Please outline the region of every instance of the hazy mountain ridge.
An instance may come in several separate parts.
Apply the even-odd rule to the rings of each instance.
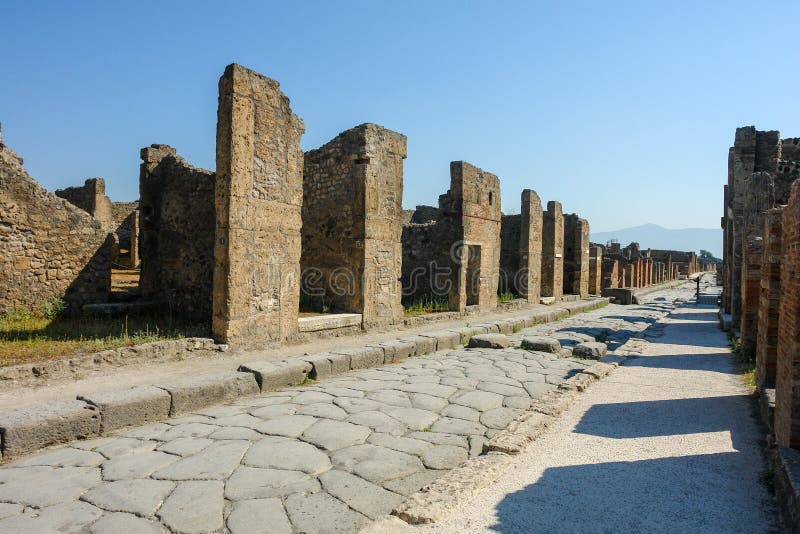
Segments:
[[[612,239],[618,240],[623,247],[634,241],[639,243],[643,249],[651,248],[656,249],[691,251],[698,252],[702,249],[708,250],[717,257],[722,257],[722,246],[723,234],[722,229],[700,228],[668,229],[652,223],[612,231],[591,233],[590,240],[597,243],[605,244]]]

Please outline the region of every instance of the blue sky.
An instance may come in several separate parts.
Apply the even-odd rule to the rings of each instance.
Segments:
[[[500,176],[504,211],[518,214],[520,190],[533,187],[544,200],[561,200],[565,210],[588,218],[595,232],[652,222],[668,227],[719,227],[728,148],[737,126],[754,124],[761,129],[780,129],[784,137],[800,136],[800,108],[791,101],[800,81],[795,38],[800,2],[485,2],[64,2],[0,1],[0,114],[4,141],[25,158],[27,170],[49,190],[82,183],[86,177],[104,176],[111,200],[132,200],[138,196],[139,149],[152,143],[169,143],[194,165],[214,169],[217,81],[227,63],[236,62],[276,79],[307,126],[302,148],[316,148],[349,127],[371,121],[408,135],[404,205],[433,204],[449,185],[449,161],[464,159]]]

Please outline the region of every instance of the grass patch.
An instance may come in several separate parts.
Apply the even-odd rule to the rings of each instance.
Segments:
[[[521,324],[514,324],[512,329],[513,333],[517,333],[521,331],[523,327],[522,326]]]
[[[516,299],[517,298],[513,293],[509,292],[503,292],[499,294],[498,293],[497,299],[498,303],[503,303],[512,301]]]
[[[0,366],[6,366],[52,359],[157,341],[193,337],[207,337],[210,332],[207,324],[177,324],[165,317],[141,316],[104,318],[86,316],[68,317],[48,317],[43,313],[35,314],[22,310],[15,310],[0,317]]]
[[[404,307],[404,314],[407,316],[417,316],[430,313],[437,313],[449,311],[449,304],[447,300],[439,300],[424,298]]]
[[[729,347],[732,353],[737,356],[738,362],[738,371],[746,388],[752,393],[756,392],[755,371],[755,358],[744,355],[741,350],[740,340],[732,331],[728,331],[727,334],[729,341]]]
[[[330,300],[326,300],[325,296],[310,295],[303,291],[300,292],[299,307],[300,313],[319,313],[326,314],[331,312]]]

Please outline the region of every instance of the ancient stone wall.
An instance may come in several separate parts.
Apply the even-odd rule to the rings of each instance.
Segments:
[[[220,340],[246,343],[284,339],[298,330],[303,154],[299,144],[305,125],[291,110],[288,98],[280,91],[278,82],[235,64],[228,66],[220,79],[217,130],[216,227],[212,333]]]
[[[602,280],[603,276],[602,269],[603,257],[602,248],[598,246],[591,246],[589,249],[589,268],[588,289],[588,293],[592,295],[600,295],[602,291]]]
[[[620,264],[619,260],[608,256],[602,256],[602,272],[601,289],[606,288],[616,288],[621,287],[621,281]]]
[[[500,238],[501,211],[500,206],[500,187],[498,177],[466,162],[457,161],[450,164],[451,182],[450,189],[440,205],[444,212],[453,214],[461,247],[455,253],[457,269],[454,268],[449,301],[451,311],[465,311],[467,306],[477,305],[483,311],[496,309],[501,245]]]
[[[501,227],[501,255],[500,292],[510,292],[533,303],[539,303],[541,287],[542,215],[541,201],[535,191],[526,188],[521,195],[521,213],[517,215],[503,215]]]
[[[118,257],[117,262],[125,264],[130,267],[137,267],[139,263],[138,243],[139,235],[139,220],[138,201],[133,202],[112,202],[112,215],[114,222],[117,245],[120,250],[126,250],[129,252],[123,257]]]
[[[68,201],[72,204],[82,209],[91,215],[100,222],[102,227],[112,232],[115,229],[112,205],[109,199],[105,194],[105,182],[103,178],[92,178],[86,180],[83,186],[75,186],[55,191],[55,195]]]
[[[743,252],[742,277],[742,308],[740,324],[740,353],[747,358],[754,358],[756,350],[756,343],[758,336],[758,312],[760,303],[761,287],[761,268],[763,249],[762,240],[760,236],[749,235]]]
[[[564,215],[564,258],[563,293],[578,295],[584,298],[588,295],[589,271],[589,222],[580,218],[577,214]]]
[[[788,205],[782,211],[782,234],[781,299],[779,311],[778,346],[776,368],[776,398],[774,427],[777,444],[784,447],[800,447],[800,181],[796,181],[793,185]]]
[[[175,149],[167,145],[155,144],[141,150],[140,186],[141,240],[141,265],[140,286],[142,297],[146,300],[159,302],[165,311],[176,317],[211,322],[212,287],[214,264],[215,207],[214,203],[215,177],[213,172],[193,167],[176,154]]]
[[[431,302],[448,303],[453,265],[450,255],[453,243],[457,242],[455,225],[448,215],[437,220],[420,223],[411,222],[403,225],[401,238],[403,255],[401,280],[403,291],[402,301],[405,306]]]
[[[563,288],[564,221],[561,204],[555,201],[548,201],[547,210],[543,212],[542,241],[542,262],[541,293],[542,297],[552,297],[558,300],[562,298]]]
[[[362,314],[362,326],[368,327],[393,323],[403,316],[400,281],[402,257],[401,247],[403,160],[406,155],[406,137],[373,124],[364,124],[343,133],[319,149],[307,152],[304,159],[301,262],[303,290],[307,295],[323,298],[334,309]]]
[[[761,267],[760,293],[756,355],[756,382],[759,389],[775,387],[775,372],[778,338],[778,328],[781,293],[780,279],[781,275],[782,233],[782,208],[778,207],[769,210],[766,215],[763,242],[763,255]]]
[[[113,240],[100,222],[83,210],[47,191],[31,178],[22,166],[22,159],[2,143],[0,137],[0,314],[22,307],[32,311],[44,311],[57,299],[64,299],[72,311],[78,310],[83,303],[106,301],[110,290],[110,265]]]

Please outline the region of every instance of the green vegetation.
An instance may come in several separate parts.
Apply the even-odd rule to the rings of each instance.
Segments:
[[[176,324],[167,317],[143,316],[108,317],[78,316],[63,316],[64,302],[56,301],[41,307],[42,312],[36,313],[24,308],[18,308],[0,317],[0,367],[40,361],[150,342],[188,337],[209,336],[209,324]]]
[[[706,250],[701,249],[698,255],[698,259],[706,262],[715,263],[722,263],[722,259],[716,257],[710,252]]]
[[[302,291],[300,292],[299,307],[300,313],[323,313],[321,314],[331,313],[330,300],[324,296],[309,295]]]
[[[427,298],[424,298],[404,307],[404,312],[406,316],[417,316],[430,313],[436,313],[449,311],[449,304],[447,300],[435,300]]]
[[[739,372],[745,385],[751,393],[756,391],[755,374],[755,359],[750,356],[744,355],[741,351],[740,339],[731,331],[727,331],[727,335],[729,340],[729,347],[732,353],[738,356],[738,360]]]
[[[497,298],[498,302],[499,303],[503,303],[512,301],[516,299],[517,298],[513,293],[509,292],[505,292],[498,294]]]

